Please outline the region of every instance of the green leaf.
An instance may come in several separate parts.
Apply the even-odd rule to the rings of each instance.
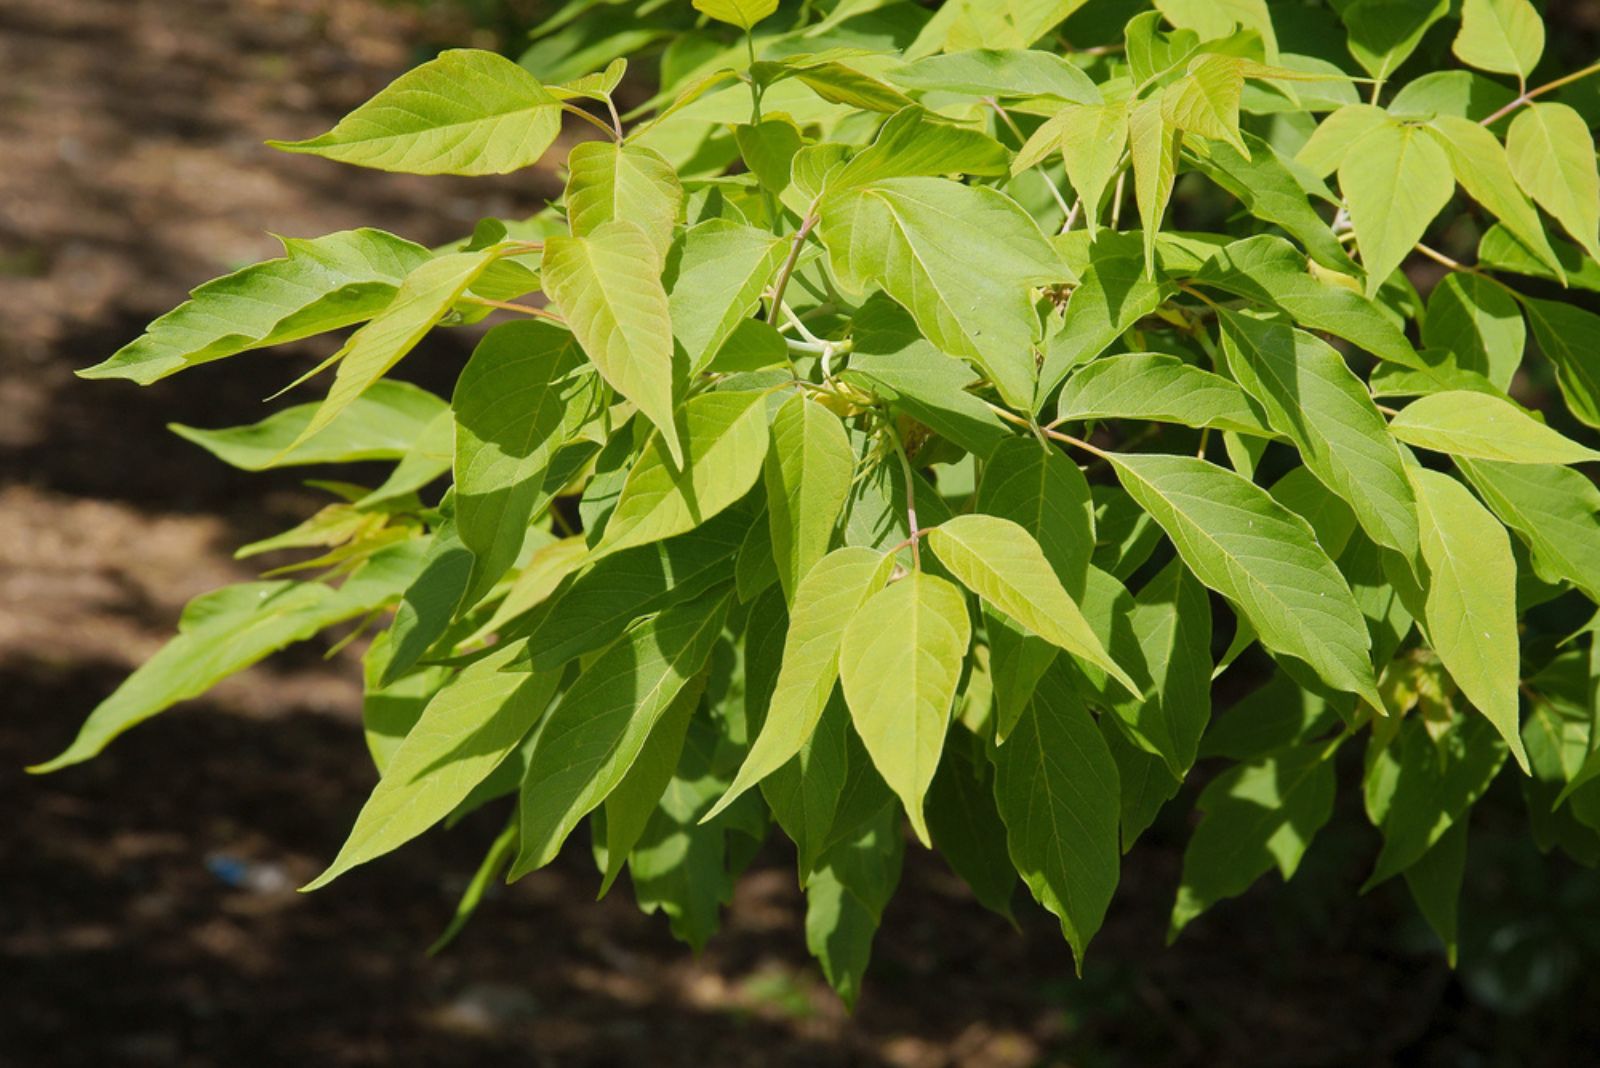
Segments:
[[[1295,156],[1295,160],[1319,178],[1325,178],[1336,170],[1368,136],[1377,130],[1392,125],[1394,120],[1388,112],[1372,104],[1358,103],[1344,106],[1328,115],[1315,129]]]
[[[1428,29],[1449,12],[1450,0],[1355,0],[1340,8],[1340,17],[1349,31],[1348,44],[1351,53],[1372,78],[1385,80],[1412,54]]]
[[[681,238],[681,245],[667,260],[669,303],[674,341],[683,350],[690,375],[704,371],[760,304],[762,295],[786,255],[788,244],[783,239],[755,228],[715,218],[688,229]]]
[[[1171,284],[1148,277],[1144,272],[1140,242],[1134,235],[1103,232],[1088,250],[1088,262],[1064,312],[1061,327],[1048,340],[1036,392],[1035,410],[1042,406],[1052,391],[1072,369],[1100,355],[1140,319],[1152,313],[1175,290]]]
[[[1203,42],[1230,36],[1238,28],[1254,31],[1260,36],[1269,62],[1277,62],[1277,42],[1266,0],[1159,0],[1156,7],[1172,26],[1195,31]]]
[[[1506,151],[1510,168],[1521,188],[1561,223],[1564,228],[1593,259],[1600,259],[1600,174],[1597,170],[1594,142],[1585,119],[1566,104],[1535,102],[1516,112],[1506,136]]]
[[[867,111],[892,113],[913,104],[912,99],[879,79],[840,62],[827,62],[798,69],[793,75],[825,101]]]
[[[452,49],[407,72],[319,137],[297,142],[269,141],[275,148],[383,170],[422,174],[502,174],[535,164],[560,132],[560,101],[526,70],[496,53],[472,49]]]
[[[1062,452],[1023,438],[1007,438],[990,456],[977,492],[976,511],[1018,523],[1037,543],[1064,590],[1072,597],[1082,597],[1095,539],[1093,503],[1088,484],[1078,466]],[[984,614],[993,672],[997,738],[1004,740],[1023,711],[1039,678],[1057,656],[1057,647],[1035,635],[996,609],[986,606]]]
[[[452,401],[455,417],[455,491],[456,527],[461,540],[475,558],[473,589],[467,603],[475,603],[515,563],[536,510],[548,503],[552,491],[545,482],[554,454],[602,407],[601,391],[571,333],[546,322],[518,321],[497,326],[484,337],[461,372]]]
[[[690,680],[701,671],[721,630],[731,596],[720,591],[668,609],[634,629],[588,664],[538,729],[519,801],[521,845],[510,875],[513,879],[551,862],[576,824],[604,800],[628,772],[655,726]]]
[[[761,792],[775,820],[795,844],[801,885],[806,885],[835,836],[839,807],[853,759],[871,764],[850,726],[849,711],[837,687],[832,688],[822,715],[795,755],[760,781]],[[886,788],[881,798],[886,804],[890,798]]]
[[[898,885],[905,845],[893,810],[886,810],[854,839],[831,850],[807,884],[806,939],[808,949],[821,964],[827,980],[849,1009],[854,1006],[869,961],[871,945],[883,912]]]
[[[950,519],[929,532],[929,546],[952,573],[987,603],[1038,636],[1104,670],[1136,696],[1142,693],[1138,685],[1107,653],[1078,606],[1068,594],[1039,545],[1026,530],[1014,522],[997,516],[970,514]]]
[[[1363,529],[1376,543],[1396,550],[1409,561],[1416,556],[1418,544],[1415,498],[1398,447],[1386,432],[1384,419],[1362,383],[1333,348],[1311,334],[1293,328],[1287,321],[1224,311],[1220,313],[1224,346],[1232,376],[1264,407],[1269,423],[1293,442],[1308,467],[1322,482],[1350,504]]]
[[[1016,49],[979,48],[930,56],[888,71],[886,77],[899,85],[916,90],[995,98],[1020,97],[1049,97],[1082,104],[1099,104],[1100,93],[1093,80],[1063,57],[1047,51]]]
[[[1453,968],[1457,964],[1459,901],[1466,867],[1468,823],[1462,819],[1452,824],[1441,839],[1403,873],[1409,890],[1428,924],[1444,944],[1448,963]]]
[[[324,401],[302,431],[298,439],[284,451],[286,455],[319,433],[413,349],[447,314],[476,279],[502,254],[496,246],[480,251],[447,254],[424,263],[408,275],[389,304],[354,334],[323,366],[337,364],[335,378]]]
[[[618,220],[602,225],[584,237],[551,237],[546,243],[542,264],[542,284],[566,318],[569,328],[605,380],[620,394],[633,402],[661,433],[674,462],[682,463],[682,448],[674,418],[673,341],[668,297],[660,279],[661,262],[649,237],[632,221]]]
[[[601,898],[607,893],[645,832],[678,769],[691,720],[701,702],[705,687],[705,676],[701,673],[684,686],[650,732],[633,763],[603,803],[603,837],[596,849],[604,855]]]
[[[830,410],[798,393],[784,403],[773,419],[770,448],[763,465],[773,557],[778,563],[778,577],[791,604],[801,579],[828,551],[838,519],[852,484],[856,458],[843,424]]]
[[[1467,458],[1522,464],[1573,464],[1600,459],[1600,455],[1539,422],[1511,402],[1482,392],[1446,391],[1428,395],[1411,402],[1390,422],[1390,431],[1401,440],[1418,447]]]
[[[1525,80],[1537,65],[1544,49],[1545,33],[1543,22],[1538,12],[1528,0],[1464,0],[1461,13],[1461,26],[1451,48],[1460,61],[1482,70],[1515,75]]]
[[[1507,390],[1522,361],[1527,331],[1519,306],[1501,285],[1479,275],[1454,271],[1445,277],[1430,294],[1422,327],[1423,344],[1428,348],[1442,348],[1451,352],[1458,367],[1481,374],[1502,390]]]
[[[587,141],[574,147],[569,156],[565,202],[572,236],[583,237],[606,223],[621,219],[637,224],[655,249],[658,259],[664,260],[671,245],[675,227],[683,211],[683,190],[674,167],[650,148],[605,141]]]
[[[970,625],[964,596],[950,582],[915,570],[906,577],[873,595],[854,615],[845,630],[839,658],[840,679],[856,729],[883,779],[902,801],[918,838],[927,846],[931,841],[923,813],[923,800],[932,781],[942,752],[951,708],[970,641]]]
[[[1164,759],[1173,778],[1181,779],[1193,764],[1211,713],[1210,686],[1212,667],[1210,656],[1212,630],[1210,601],[1204,589],[1178,559],[1171,561],[1139,591],[1128,622],[1154,686],[1145,700],[1119,700],[1111,707],[1145,743]]]
[[[286,645],[309,638],[321,629],[370,610],[377,604],[365,595],[371,591],[353,578],[340,591],[318,582],[297,581],[254,582],[225,587],[196,598],[185,607],[176,635],[94,709],[70,745],[57,757],[27,769],[34,773],[49,772],[90,759],[123,732],[182,701],[201,695],[217,682],[248,667]]]
[[[1201,582],[1225,597],[1249,620],[1269,650],[1303,661],[1332,686],[1357,695],[1378,707],[1367,629],[1345,581],[1304,520],[1276,503],[1265,491],[1225,469],[1196,458],[1153,454],[1111,454],[1112,463],[1124,488],[1167,532],[1183,561]]]
[[[1171,917],[1168,938],[1172,942],[1187,924],[1218,901],[1243,893],[1258,877],[1275,866],[1286,881],[1294,875],[1312,839],[1332,814],[1336,782],[1328,745],[1296,745],[1282,748],[1248,762],[1235,765],[1210,782],[1201,794],[1196,807],[1203,815],[1185,851],[1181,884]]]
[[[1059,664],[1045,676],[1008,743],[993,752],[996,804],[1006,828],[1010,858],[1037,901],[1058,918],[1064,935],[1074,951],[1080,973],[1087,944],[1100,927],[1119,877],[1118,827],[1120,803],[1116,767],[1092,716],[1073,691]]]
[[[976,745],[952,744],[940,764],[927,798],[927,821],[938,852],[971,889],[980,904],[1015,923],[1011,905],[1018,876],[1009,859],[1005,828],[996,807],[993,768]]]
[[[776,12],[779,0],[693,0],[694,9],[718,21],[736,26],[748,32],[758,23]]]
[[[1195,281],[1283,310],[1303,329],[1325,331],[1343,339],[1384,360],[1416,369],[1427,368],[1403,333],[1377,304],[1351,289],[1319,281],[1306,270],[1305,257],[1287,242],[1271,235],[1262,235],[1230,243],[1217,250],[1194,274]]]
[[[1516,606],[1516,566],[1506,531],[1463,485],[1443,473],[1420,469],[1413,471],[1422,521],[1422,557],[1430,572],[1423,613],[1428,640],[1461,692],[1498,729],[1525,772],[1528,766],[1519,733],[1519,649]]]
[[[1517,533],[1530,549],[1535,570],[1549,581],[1568,581],[1580,589],[1595,603],[1600,604],[1600,504],[1600,491],[1586,475],[1564,467],[1457,460],[1457,465],[1501,521]]]
[[[1463,117],[1442,115],[1434,118],[1424,129],[1436,139],[1446,151],[1455,179],[1470,196],[1495,216],[1538,261],[1559,279],[1564,273],[1563,266],[1552,247],[1536,210],[1514,177],[1505,146],[1480,123]],[[1446,278],[1475,277],[1456,272]]]
[[[762,728],[730,788],[712,810],[714,816],[745,791],[792,759],[809,739],[822,716],[839,673],[841,646],[850,622],[883,585],[893,566],[893,556],[870,549],[850,545],[829,553],[806,573],[796,589],[777,679]]]
[[[380,381],[321,432],[291,450],[290,444],[299,439],[319,406],[315,402],[282,410],[254,424],[209,431],[173,423],[170,427],[174,432],[232,466],[252,471],[284,466],[399,459],[404,457],[438,415],[447,411],[447,406],[435,395],[404,382]]]
[[[1028,48],[1084,4],[1085,0],[948,0],[926,24],[907,51],[908,56],[918,57],[938,51],[956,51],[981,47],[1006,48]]]
[[[1331,201],[1332,195],[1323,184],[1292,165],[1270,143],[1248,132],[1242,136],[1249,152],[1244,155],[1228,143],[1204,145],[1205,152],[1193,151],[1193,166],[1239,200],[1246,209],[1258,219],[1277,224],[1305,247],[1308,253],[1323,267],[1354,275],[1357,269],[1321,214],[1314,207],[1315,200]]]
[[[1160,811],[1178,792],[1182,782],[1173,777],[1164,760],[1132,742],[1118,719],[1105,715],[1100,722],[1101,732],[1117,769],[1120,797],[1121,850],[1126,855],[1140,836],[1153,824]]]
[[[1156,237],[1174,185],[1178,153],[1183,134],[1166,119],[1162,99],[1153,97],[1130,106],[1128,113],[1128,138],[1135,196],[1143,231],[1144,266],[1146,274],[1153,274]]]
[[[893,114],[879,130],[873,142],[826,178],[826,191],[837,195],[861,186],[899,178],[955,174],[1000,175],[1008,171],[1009,155],[1005,147],[987,134],[941,121],[920,106],[909,106]]]
[[[683,462],[679,468],[657,435],[629,473],[616,507],[595,550],[595,558],[690,531],[740,500],[757,481],[768,446],[766,393],[758,391],[707,392],[685,403],[683,417]]]
[[[1198,136],[1227,142],[1248,159],[1250,152],[1241,137],[1239,127],[1239,106],[1244,82],[1243,61],[1237,57],[1206,53],[1192,61],[1186,75],[1166,87],[1160,96],[1162,121],[1168,125]]]
[[[101,363],[77,372],[83,379],[122,378],[146,385],[186,368],[256,349],[293,341],[363,321],[384,310],[405,278],[432,256],[424,247],[379,230],[365,228],[338,232],[311,240],[282,238],[286,256],[258,263],[197,287],[186,302],[152,322],[143,334]]]
[[[454,522],[448,520],[435,529],[417,577],[405,590],[388,633],[391,652],[379,680],[382,685],[392,684],[412,668],[446,632],[469,585],[473,563],[473,554],[462,545]]]
[[[1116,174],[1128,136],[1127,103],[1122,101],[1100,105],[1078,106],[1066,108],[1046,125],[1057,124],[1059,145],[1068,179],[1079,196],[1091,241],[1097,237],[1100,208],[1107,190]]]
[[[1385,807],[1382,822],[1384,843],[1372,873],[1363,886],[1363,892],[1412,866],[1446,835],[1452,824],[1463,820],[1471,806],[1482,796],[1505,761],[1506,749],[1486,721],[1475,718],[1463,719],[1436,744],[1425,724],[1415,716],[1404,722],[1398,744],[1394,790]]]
[[[1234,431],[1255,436],[1276,437],[1246,393],[1232,381],[1189,364],[1174,356],[1158,353],[1131,353],[1096,359],[1068,380],[1059,393],[1057,415],[1061,420],[1139,419]]]
[[[529,636],[534,666],[547,669],[557,667],[572,658],[604,647],[621,634],[631,621],[689,599],[726,580],[753,516],[747,510],[736,508],[679,537],[610,555],[595,563],[531,613],[513,632]]]
[[[1541,351],[1555,365],[1558,383],[1572,415],[1589,426],[1600,428],[1600,317],[1573,304],[1522,297],[1521,302]]]
[[[469,666],[434,697],[385,767],[382,778],[363,807],[346,842],[327,869],[303,889],[314,890],[326,885],[345,872],[400,847],[448,816],[513,751],[543,713],[560,681],[559,674],[518,670],[513,664],[523,649],[514,643]]]
[[[1600,263],[1593,260],[1574,244],[1556,239],[1545,241],[1553,251],[1553,262],[1547,263],[1530,251],[1530,245],[1522,236],[1513,234],[1507,225],[1500,223],[1490,227],[1482,236],[1478,250],[1479,264],[1484,267],[1564,282],[1572,287],[1594,292],[1600,290]]]
[[[1033,394],[1035,371],[1031,348],[1038,335],[1037,316],[1027,289],[1060,279],[1067,273],[1031,218],[1013,201],[996,191],[935,178],[896,178],[831,196],[823,203],[821,233],[839,284],[858,293],[877,284],[912,314],[924,335],[945,353],[974,360],[1013,406],[1026,407]]]
[[[1370,298],[1405,259],[1435,217],[1448,202],[1454,190],[1449,158],[1439,144],[1420,128],[1392,122],[1376,127],[1361,139],[1359,152],[1346,155],[1339,167],[1339,186],[1346,200],[1366,271],[1366,295]]]

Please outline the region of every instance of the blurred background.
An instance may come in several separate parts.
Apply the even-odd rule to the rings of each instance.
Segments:
[[[1051,918],[1027,904],[1018,931],[980,907],[935,856],[912,848],[857,1011],[848,1017],[808,961],[788,847],[775,839],[741,884],[720,936],[698,958],[669,938],[664,920],[639,915],[625,885],[596,905],[597,878],[584,849],[488,899],[458,943],[434,959],[425,954],[498,826],[493,815],[427,838],[309,898],[292,891],[334,853],[373,780],[360,729],[357,655],[307,644],[132,732],[92,763],[37,780],[19,769],[61,749],[86,713],[165,639],[190,596],[251,575],[231,549],[302,519],[318,502],[290,473],[243,476],[165,431],[171,420],[216,427],[260,418],[262,399],[329,350],[312,344],[212,365],[151,387],[74,381],[71,371],[106,357],[201,281],[278,251],[269,231],[300,236],[371,224],[429,244],[459,235],[481,216],[531,214],[560,190],[553,171],[470,182],[385,175],[272,152],[262,141],[312,135],[438,47],[468,44],[520,53],[526,29],[554,6],[534,0],[0,0],[0,805],[13,815],[0,839],[0,1066],[545,1064],[974,1066],[1385,1065],[1586,1065],[1600,1057],[1600,878],[1532,847],[1510,775],[1475,813],[1460,970],[1451,972],[1397,880],[1356,898],[1378,844],[1350,789],[1290,888],[1271,878],[1193,924],[1173,949],[1162,947],[1195,785],[1126,858],[1122,888],[1080,980]],[[475,338],[456,330],[439,334],[407,361],[404,376],[445,393]],[[1552,37],[1583,56],[1596,53],[1600,4],[1551,1]]]

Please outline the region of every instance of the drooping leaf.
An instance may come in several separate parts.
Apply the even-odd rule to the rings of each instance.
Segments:
[[[1520,188],[1511,168],[1506,149],[1496,137],[1479,122],[1459,116],[1438,115],[1424,129],[1438,140],[1449,158],[1454,178],[1472,198],[1495,215],[1537,261],[1560,278],[1565,269],[1553,248],[1535,208]],[[1450,278],[1474,277],[1454,274]]]
[[[599,384],[571,333],[548,323],[530,320],[501,324],[484,337],[461,372],[452,402],[456,422],[454,459],[456,528],[461,540],[474,557],[473,603],[503,576],[517,558],[536,510],[548,502],[551,492],[545,480],[555,454],[601,407]]]
[[[1399,449],[1386,432],[1384,419],[1361,382],[1335,350],[1313,335],[1293,328],[1289,322],[1223,311],[1221,318],[1224,347],[1232,374],[1266,411],[1269,424],[1293,442],[1309,470],[1350,505],[1369,538],[1412,559],[1418,546],[1415,499]]]
[[[1459,467],[1499,519],[1518,534],[1530,548],[1535,569],[1549,581],[1568,581],[1583,590],[1593,602],[1600,603],[1600,491],[1587,476],[1564,467],[1456,460]]]
[[[1059,392],[1057,416],[1062,420],[1140,419],[1227,430],[1262,437],[1276,436],[1246,393],[1233,382],[1163,353],[1129,353],[1095,360],[1071,377]]]
[[[722,627],[731,595],[714,591],[704,597],[668,609],[634,629],[586,666],[539,728],[520,795],[520,850],[510,872],[514,878],[550,863],[577,822],[605,800],[630,769],[654,727],[691,679],[700,672]]]
[[[572,236],[583,237],[606,223],[621,219],[636,223],[655,249],[659,259],[664,260],[673,239],[674,228],[682,212],[683,191],[674,167],[657,153],[646,147],[597,140],[577,144],[569,155],[566,205]]]
[[[827,553],[841,511],[850,491],[856,460],[849,438],[839,418],[821,405],[798,394],[785,402],[773,419],[769,451],[763,465],[773,557],[777,562],[779,579],[791,604],[802,577]]]
[[[1144,266],[1146,274],[1153,274],[1156,238],[1175,182],[1178,149],[1183,134],[1167,120],[1161,99],[1153,97],[1128,108],[1128,139],[1135,197],[1143,231]]]
[[[355,165],[408,173],[480,175],[505,173],[535,164],[560,132],[560,101],[524,68],[494,52],[476,49],[452,49],[409,71],[320,136],[299,142],[268,142],[281,150],[312,154]]]
[[[1039,331],[1028,287],[1057,280],[1066,273],[1032,220],[1011,200],[996,191],[935,178],[897,178],[831,196],[823,205],[821,233],[839,282],[857,292],[877,284],[914,316],[921,331],[943,351],[975,361],[1009,402],[1024,407],[1033,394],[1035,371],[1030,349]],[[972,263],[983,263],[983,271],[970,270]]]
[[[1188,567],[1205,585],[1223,595],[1247,617],[1268,649],[1302,660],[1330,685],[1376,703],[1375,679],[1369,658],[1370,638],[1345,581],[1304,520],[1280,506],[1266,492],[1229,471],[1197,458],[1162,455],[1112,454],[1112,463],[1123,486],[1166,532]]]
[[[681,248],[668,258],[669,303],[674,341],[682,349],[691,375],[705,370],[759,304],[763,292],[786,254],[787,246],[780,238],[755,228],[713,218],[688,229],[681,238]]]
[[[1464,695],[1496,727],[1525,771],[1528,765],[1519,734],[1519,665],[1516,602],[1516,566],[1506,531],[1463,485],[1443,473],[1420,469],[1413,472],[1422,522],[1422,557],[1430,572],[1423,612],[1429,642]]]
[[[1565,229],[1593,259],[1600,259],[1600,174],[1597,170],[1593,139],[1587,122],[1567,104],[1535,102],[1517,111],[1506,134],[1506,151],[1510,168],[1522,190],[1560,222]]]
[[[1099,104],[1100,94],[1092,79],[1063,57],[1043,50],[977,48],[926,57],[890,70],[886,76],[896,84],[912,89],[993,98],[1046,96],[1083,104]]]
[[[357,572],[339,590],[318,582],[291,581],[254,582],[225,587],[194,599],[185,607],[176,635],[92,711],[69,746],[57,757],[27,769],[34,773],[49,772],[90,759],[124,731],[180,702],[201,695],[222,679],[253,664],[286,645],[309,638],[319,630],[368,611],[399,595],[418,558],[402,547],[394,551],[399,568],[376,558],[364,566],[371,578]]]
[[[944,744],[952,704],[970,640],[970,625],[965,599],[952,583],[918,570],[877,593],[858,610],[845,629],[839,656],[839,676],[856,729],[881,776],[903,803],[917,837],[927,846],[930,840],[922,803],[934,776]]]
[[[1116,767],[1096,724],[1058,665],[1045,675],[1008,743],[993,752],[996,804],[1006,828],[1010,858],[1037,901],[1056,916],[1081,968],[1087,945],[1100,926],[1119,877],[1118,831],[1120,798]]]
[[[554,237],[547,240],[542,263],[542,282],[587,356],[612,388],[635,404],[659,430],[674,461],[682,462],[682,448],[674,418],[673,340],[669,302],[660,277],[660,260],[649,236],[632,221],[617,220],[599,226],[585,237]]]
[[[290,449],[291,443],[299,439],[319,406],[314,403],[287,408],[251,425],[206,431],[173,423],[171,430],[235,467],[253,471],[282,466],[401,459],[423,437],[432,421],[448,408],[437,396],[404,382],[379,381],[319,434]]]
[[[758,23],[776,12],[778,5],[777,0],[694,0],[694,9],[718,21],[730,24],[749,31]]]
[[[522,648],[514,643],[469,666],[428,703],[419,720],[386,765],[382,778],[359,814],[350,835],[329,867],[304,889],[319,889],[350,869],[393,850],[445,818],[472,790],[509,756],[545,710],[560,680],[559,674],[529,671],[514,666]]]
[[[839,674],[841,647],[852,619],[883,586],[893,565],[893,557],[871,549],[850,545],[829,553],[806,573],[796,589],[779,669],[763,726],[731,787],[713,809],[713,815],[730,804],[738,795],[783,765],[798,753],[816,728]]]
[[[1538,63],[1544,49],[1545,33],[1542,18],[1529,0],[1464,0],[1461,15],[1461,27],[1452,45],[1455,55],[1464,62],[1479,69],[1526,78]]]
[[[1527,331],[1520,308],[1503,287],[1478,275],[1454,272],[1441,281],[1429,296],[1422,328],[1424,347],[1449,350],[1457,367],[1480,374],[1502,390],[1507,390],[1522,361]]]
[[[1310,842],[1332,814],[1336,782],[1328,745],[1290,745],[1228,769],[1207,785],[1196,805],[1203,816],[1185,851],[1182,880],[1170,921],[1168,941],[1174,940],[1186,925],[1218,901],[1243,893],[1258,877],[1275,866],[1286,881],[1294,876]]]
[[[1454,968],[1457,961],[1458,941],[1459,900],[1464,879],[1467,854],[1467,822],[1459,819],[1422,857],[1403,872],[1409,890],[1428,924],[1444,944],[1448,963]]]
[[[1390,423],[1390,431],[1401,440],[1415,446],[1466,458],[1523,464],[1573,464],[1600,459],[1599,454],[1539,422],[1511,402],[1486,393],[1471,391],[1444,391],[1424,396],[1408,404]]]
[[[806,939],[808,949],[821,964],[826,978],[848,1007],[854,1006],[869,959],[872,942],[884,911],[898,884],[905,844],[895,814],[887,809],[852,840],[834,847],[807,884]]]
[[[1076,603],[1071,599],[1036,541],[1020,525],[997,516],[970,514],[950,519],[929,532],[929,546],[960,581],[989,604],[1036,635],[1106,671],[1135,696],[1140,694],[1139,686],[1107,653]]]
[[[759,476],[769,438],[764,393],[755,391],[708,392],[688,401],[683,411],[683,459],[680,468],[657,436],[628,474],[616,507],[595,550],[596,558],[692,530],[744,497]]]
[[[1346,200],[1367,274],[1366,294],[1370,299],[1410,252],[1449,199],[1454,189],[1449,160],[1441,146],[1418,127],[1391,122],[1376,127],[1361,139],[1359,151],[1346,155],[1339,167],[1339,186]]]
[[[1555,365],[1558,383],[1571,414],[1591,427],[1600,427],[1600,317],[1573,304],[1523,297],[1522,304],[1541,351]]]
[[[953,740],[940,764],[927,798],[927,817],[934,844],[943,857],[970,888],[980,904],[1008,919],[1013,919],[1011,904],[1018,878],[1007,851],[1005,825],[1000,819],[995,800],[993,769],[977,745],[959,745]],[[975,737],[967,736],[972,743],[979,742]]]
[[[388,306],[403,280],[431,257],[425,248],[379,230],[365,228],[338,232],[311,240],[284,238],[285,256],[249,266],[194,289],[189,300],[154,321],[142,335],[99,364],[78,371],[80,378],[124,378],[146,385],[183,369],[247,351],[293,341],[367,320]]]

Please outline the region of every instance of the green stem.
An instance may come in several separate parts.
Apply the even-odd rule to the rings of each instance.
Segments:
[[[883,416],[886,426],[886,431],[894,447],[899,460],[906,487],[906,506],[910,546],[912,554],[913,571],[920,571],[920,541],[921,533],[918,522],[916,509],[914,472],[910,463],[908,454],[899,436],[892,414],[884,412]]]
[[[583,109],[569,103],[563,102],[560,106],[563,111],[583,119],[601,130],[614,140],[620,142],[622,138],[620,128],[615,128]]]

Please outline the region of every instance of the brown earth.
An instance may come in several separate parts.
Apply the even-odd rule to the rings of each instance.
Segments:
[[[1356,813],[1342,813],[1308,859],[1299,894],[1268,884],[1198,921],[1173,950],[1161,947],[1187,818],[1176,810],[1127,858],[1123,889],[1081,981],[1050,918],[1027,907],[1020,933],[978,907],[938,860],[913,848],[856,1015],[847,1016],[808,963],[787,848],[773,842],[741,885],[721,936],[697,958],[633,908],[625,885],[600,904],[584,849],[490,898],[459,943],[437,959],[424,956],[496,826],[477,817],[306,898],[287,890],[331,856],[373,779],[357,725],[358,669],[352,654],[291,653],[133,732],[91,764],[39,780],[17,770],[60,749],[87,711],[163,640],[191,595],[249,575],[230,548],[305,516],[315,500],[290,477],[232,473],[162,429],[172,419],[219,426],[259,417],[262,399],[327,349],[242,357],[149,388],[74,381],[71,370],[102,359],[198,282],[276,250],[268,231],[304,236],[371,223],[429,243],[459,234],[480,216],[531,212],[555,189],[550,174],[474,183],[382,175],[270,152],[264,139],[316,133],[415,59],[418,17],[374,0],[2,0],[0,25],[0,800],[13,817],[0,842],[0,1065],[415,1065],[446,1063],[969,1066],[1515,1064],[1531,1039],[1551,1064],[1591,1063],[1596,1038],[1590,979],[1535,1016],[1498,1018],[1470,997],[1427,942],[1397,884],[1354,899],[1375,841]],[[408,361],[407,376],[446,389],[471,340],[447,335]],[[256,890],[235,889],[211,873],[217,861],[260,864]]]

